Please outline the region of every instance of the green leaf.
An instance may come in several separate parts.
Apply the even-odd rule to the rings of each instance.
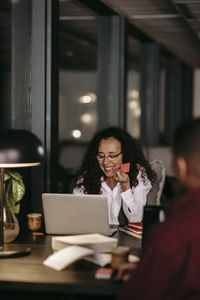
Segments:
[[[20,203],[19,203],[23,197],[25,193],[25,188],[22,177],[20,174],[14,171],[9,171],[11,170],[6,169],[4,173],[5,191],[7,195],[8,200],[11,208],[14,213],[18,214],[20,209]]]
[[[23,181],[17,182],[16,180],[12,179],[12,193],[15,200],[15,202],[16,202],[20,201],[23,197],[25,192],[25,188],[23,183],[21,182]]]
[[[14,171],[11,171],[7,170],[8,175],[15,180],[15,181],[20,182],[22,178],[20,174]]]
[[[8,180],[9,178],[10,180],[10,176],[8,172],[7,171],[6,169],[4,172],[4,182]]]

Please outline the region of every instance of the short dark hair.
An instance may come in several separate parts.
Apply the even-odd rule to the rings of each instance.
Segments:
[[[178,156],[182,156],[186,159],[188,160],[199,157],[199,161],[200,159],[200,118],[196,118],[196,119],[189,120],[184,122],[179,125],[175,131],[173,141],[172,147],[173,155],[177,157]]]

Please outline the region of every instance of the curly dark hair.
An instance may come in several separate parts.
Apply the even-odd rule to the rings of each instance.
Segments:
[[[101,184],[101,178],[106,179],[104,174],[100,167],[96,157],[98,153],[99,144],[102,139],[114,138],[120,142],[121,144],[123,156],[123,163],[130,162],[130,172],[129,174],[131,187],[138,185],[138,181],[137,177],[139,170],[141,170],[143,179],[145,182],[146,175],[152,184],[156,179],[156,173],[152,170],[150,165],[146,159],[138,142],[124,130],[116,127],[110,127],[96,133],[93,138],[90,142],[85,154],[78,174],[76,186],[83,189],[84,193],[91,194],[100,194]]]

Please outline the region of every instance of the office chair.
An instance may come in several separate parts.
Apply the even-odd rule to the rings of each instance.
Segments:
[[[147,196],[147,205],[160,205],[160,200],[162,193],[165,181],[166,173],[166,169],[162,161],[158,159],[155,159],[149,162],[153,170],[156,172],[157,176],[157,180],[153,183],[152,187]]]

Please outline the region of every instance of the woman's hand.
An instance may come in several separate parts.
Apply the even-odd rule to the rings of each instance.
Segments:
[[[123,193],[124,192],[130,188],[130,180],[128,174],[127,174],[121,170],[118,170],[115,175],[114,177],[117,182],[120,182]]]

